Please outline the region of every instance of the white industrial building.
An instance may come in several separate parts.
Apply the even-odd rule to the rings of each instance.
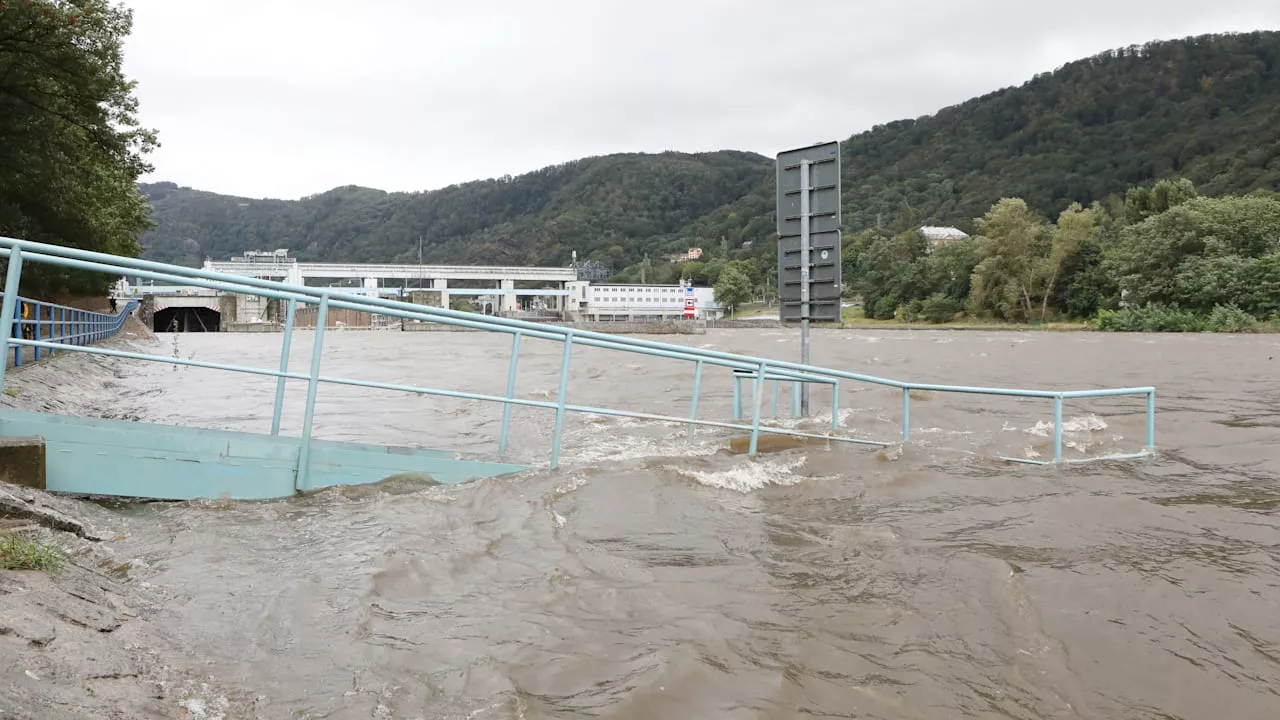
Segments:
[[[715,320],[722,318],[727,310],[715,300],[713,288],[670,285],[591,284],[585,281],[573,281],[565,284],[569,293],[568,309],[571,319],[585,321],[648,321],[677,320],[685,317],[686,299],[692,296],[694,319]]]

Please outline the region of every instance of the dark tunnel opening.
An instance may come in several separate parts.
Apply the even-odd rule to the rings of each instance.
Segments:
[[[220,332],[221,314],[217,311],[202,307],[171,307],[155,311],[153,318],[153,328],[155,332]]]

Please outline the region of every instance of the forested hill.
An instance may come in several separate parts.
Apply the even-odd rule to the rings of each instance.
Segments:
[[[854,136],[844,145],[846,225],[855,230],[886,224],[970,224],[1001,197],[1021,197],[1036,210],[1053,217],[1073,202],[1102,201],[1133,186],[1175,175],[1192,180],[1203,194],[1218,195],[1280,186],[1280,32],[1205,36],[1120,49],[1069,64],[1054,72],[1040,75],[1020,87],[995,92],[923,118],[897,122]]]
[[[1280,186],[1280,32],[1195,37],[1111,51],[1038,76],[1019,87],[1001,90],[926,117],[883,125],[844,141],[845,227],[849,233],[875,226],[895,231],[923,224],[954,224],[967,229],[1001,197],[1023,197],[1032,209],[1052,217],[1073,202],[1106,201],[1131,187],[1174,175],[1191,179],[1203,194],[1214,195]],[[744,242],[752,240],[761,274],[772,261],[773,168],[771,160],[753,153],[725,152],[699,154],[617,155],[580,160],[516,177],[474,182],[425,193],[393,194],[349,186],[297,201],[265,201],[219,196],[162,183],[142,186],[154,206],[158,227],[141,239],[149,258],[190,263],[252,249],[287,247],[302,258],[383,262],[416,258],[418,236],[425,238],[425,260],[456,263],[567,263],[571,250],[619,270],[642,259],[697,245],[705,248],[709,259],[738,254]]]
[[[161,183],[140,186],[154,207],[157,227],[141,239],[148,258],[197,265],[205,256],[221,259],[244,250],[283,248],[304,259],[364,262],[417,260],[419,236],[423,238],[423,258],[426,262],[564,265],[574,249],[582,259],[596,258],[616,268],[638,259],[643,251],[677,238],[690,223],[758,188],[772,172],[772,163],[761,155],[735,151],[708,153],[621,154],[578,160],[518,176],[471,182],[422,193],[390,193],[359,187],[343,187],[296,201],[258,200],[220,195]],[[762,217],[760,233],[767,233],[771,219]]]

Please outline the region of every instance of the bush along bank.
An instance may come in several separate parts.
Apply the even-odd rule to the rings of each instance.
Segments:
[[[1113,332],[1221,332],[1232,333],[1253,332],[1276,329],[1270,323],[1264,324],[1252,315],[1234,304],[1216,306],[1207,314],[1159,304],[1149,304],[1139,307],[1128,307],[1118,310],[1100,310],[1094,325],[1097,330]]]

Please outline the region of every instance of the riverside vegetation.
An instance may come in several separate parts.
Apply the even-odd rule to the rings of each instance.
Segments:
[[[1276,192],[1280,187],[1280,138],[1272,129],[1280,110],[1280,32],[1204,35],[1108,51],[928,116],[881,125],[843,141],[844,276],[851,295],[864,299],[867,317],[938,322],[964,316],[990,322],[1042,323],[1065,319],[1092,319],[1100,329],[1248,329],[1276,319],[1278,291]],[[106,0],[0,2],[0,228],[7,235],[188,265],[253,249],[288,247],[301,259],[358,262],[409,262],[421,256],[427,262],[565,265],[573,252],[602,280],[715,285],[732,306],[766,294],[776,271],[773,162],[751,152],[623,154],[581,159],[521,175],[465,183],[427,192],[397,193],[348,186],[298,200],[264,200],[215,195],[165,182],[137,185],[157,136],[137,123],[133,83],[121,74],[121,47],[131,28],[131,12]],[[22,283],[29,294],[102,292],[110,277],[35,267]],[[955,225],[975,238],[932,249],[916,231],[921,225]],[[696,262],[669,261],[690,246],[705,250]]]

